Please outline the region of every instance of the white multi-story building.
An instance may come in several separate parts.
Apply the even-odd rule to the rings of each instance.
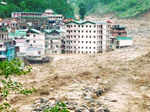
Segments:
[[[105,22],[101,22],[83,21],[72,21],[66,24],[66,36],[64,42],[65,40],[65,53],[86,53],[91,54],[103,52],[107,51],[108,47],[109,49],[110,43],[109,39],[110,33],[110,23]]]
[[[29,56],[34,56],[32,55],[36,56],[38,53],[38,56],[44,56],[45,54],[45,34],[37,30],[33,29],[29,29],[27,32],[26,43],[27,41],[28,47],[28,48],[32,48],[32,50],[34,49],[34,53],[33,50],[32,52],[29,52],[29,49],[26,55]]]
[[[49,9],[45,10],[45,11],[42,15],[43,17],[47,17],[49,21],[50,20],[57,21],[59,20],[62,21],[64,17],[62,16],[64,15],[59,14],[55,14],[53,10]]]

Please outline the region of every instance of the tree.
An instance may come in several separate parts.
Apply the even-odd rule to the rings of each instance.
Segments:
[[[86,12],[86,8],[85,4],[81,3],[79,5],[79,9],[80,19],[84,19]]]

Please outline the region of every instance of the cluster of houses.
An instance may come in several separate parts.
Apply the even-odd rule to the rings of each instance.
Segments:
[[[43,13],[37,12],[13,12],[11,19],[3,19],[5,20],[0,19],[0,60],[8,59],[9,61],[15,57],[25,57],[30,60],[39,60],[43,59],[46,55],[57,54],[63,54],[61,53],[70,54],[89,54],[102,53],[110,50],[111,49],[119,48],[128,46],[132,46],[133,42],[132,38],[127,37],[127,33],[126,28],[118,25],[114,25],[111,21],[102,21],[104,22],[96,21],[78,21],[70,19],[65,19],[62,15],[56,14],[50,9]]]

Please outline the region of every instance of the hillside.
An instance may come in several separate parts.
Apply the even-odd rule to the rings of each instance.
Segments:
[[[55,0],[0,0],[0,18],[3,18],[10,17],[11,13],[12,12],[17,11],[21,12],[19,11],[32,12],[42,12],[46,9],[52,9],[57,13],[62,14],[66,17],[74,17],[74,12],[72,6],[68,4],[66,0],[59,0],[59,2],[58,2]]]
[[[54,10],[57,13],[62,14],[66,17],[74,17],[74,15],[79,15],[80,9],[84,16],[92,15],[90,14],[100,16],[105,14],[112,13],[121,18],[127,18],[134,17],[149,11],[150,9],[150,1],[148,0],[58,0],[60,1],[52,0],[10,0],[0,0],[0,16],[1,18],[10,17],[11,12],[16,11],[37,11],[42,12],[46,9],[50,8]],[[6,2],[6,4],[5,4],[1,2]],[[78,6],[82,6],[82,8],[80,7]]]
[[[81,1],[77,0],[72,0],[71,2],[74,4],[76,4],[76,7],[75,8],[77,9],[79,4],[83,3],[85,8],[86,8],[86,15],[101,15],[109,13],[112,13],[121,18],[128,18],[137,16],[146,12],[150,10],[150,1],[148,0],[79,0]]]

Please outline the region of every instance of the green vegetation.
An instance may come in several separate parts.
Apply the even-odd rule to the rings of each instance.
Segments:
[[[52,0],[2,0],[5,2],[8,4],[6,5],[0,4],[0,17],[4,18],[6,17],[10,17],[11,13],[12,12],[19,11],[19,12],[23,11],[28,12],[42,12],[46,9],[53,9],[56,13],[61,14],[62,14],[66,17],[74,17],[74,12],[72,7],[68,4],[66,0],[58,0],[60,1]],[[0,0],[0,2],[3,1]]]
[[[139,15],[145,12],[150,10],[150,0],[75,0],[71,2],[74,4],[76,4],[76,7],[74,6],[76,9],[76,11],[78,7],[79,9],[79,4],[83,3],[86,8],[86,15],[92,14],[99,15],[105,14],[108,13],[113,13],[119,17],[124,18],[134,17]]]
[[[61,103],[57,103],[54,107],[45,109],[44,112],[69,112],[69,111],[64,103],[60,102]]]
[[[7,99],[10,94],[18,94],[29,95],[36,91],[36,89],[34,88],[28,89],[24,88],[22,84],[19,82],[14,81],[9,78],[10,75],[17,75],[26,74],[30,72],[31,72],[31,66],[28,66],[25,71],[22,66],[22,62],[18,59],[13,59],[15,60],[7,61],[7,60],[0,62],[0,75],[4,75],[6,79],[4,79],[0,80],[0,100],[4,103],[0,105],[0,112],[16,112],[16,111],[12,109],[11,105],[7,102]]]
[[[81,3],[80,5],[79,3],[79,10],[80,18],[83,19],[84,19],[84,17],[86,13],[86,8],[85,4]]]
[[[14,59],[10,61],[5,60],[5,61],[0,62],[0,75],[4,75],[7,79],[9,75],[18,75],[25,74],[29,73],[32,69],[32,67],[31,66],[27,66],[25,70],[23,69],[21,60],[17,59]]]
[[[74,11],[77,15],[78,14],[83,18],[85,14],[87,15],[93,13],[96,15],[99,15],[107,13],[113,13],[120,17],[125,18],[130,17],[134,17],[147,11],[149,11],[150,7],[150,0],[58,0],[60,1],[52,0],[3,0],[5,3],[6,1],[7,5],[1,4],[0,5],[0,17],[10,17],[12,11],[21,11],[32,12],[30,11],[37,12],[42,12],[46,9],[53,9],[56,13],[61,14],[62,14],[66,17],[74,17]]]
[[[102,9],[107,9],[103,12],[106,13],[115,13],[118,17],[125,18],[133,17],[138,16],[138,15],[150,10],[150,0],[101,0],[101,7],[102,5],[105,7]],[[96,9],[98,11],[99,7],[100,8],[98,5]]]
[[[29,89],[24,88],[22,84],[18,82],[14,81],[10,80],[12,79],[8,79],[6,80],[1,80],[2,86],[0,92],[0,93],[3,98],[7,98],[10,93],[14,93],[28,95],[32,94],[35,90],[36,92],[35,88]]]
[[[4,102],[4,103],[0,105],[0,112],[15,112],[17,111],[13,110],[10,104],[6,102]]]

